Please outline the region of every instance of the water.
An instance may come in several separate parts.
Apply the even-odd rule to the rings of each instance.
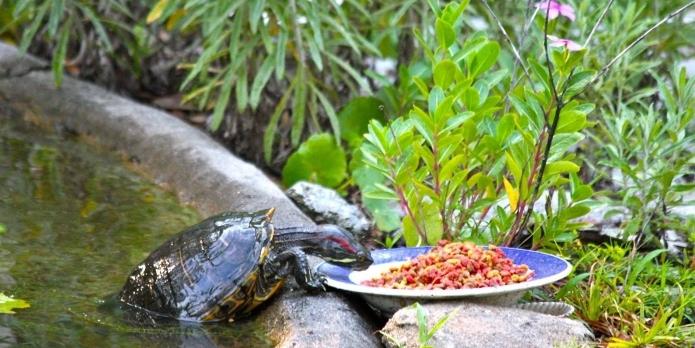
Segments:
[[[171,235],[198,221],[199,217],[193,209],[180,205],[175,196],[128,170],[116,155],[79,142],[74,136],[49,134],[14,117],[0,116],[0,224],[5,224],[7,230],[0,238],[0,291],[28,301],[32,308],[20,310],[14,315],[0,315],[0,346],[132,347],[213,346],[238,347],[269,346],[273,345],[253,322],[226,324],[185,326],[173,324],[154,329],[144,329],[125,322],[104,304],[104,299],[118,292],[132,268]]]

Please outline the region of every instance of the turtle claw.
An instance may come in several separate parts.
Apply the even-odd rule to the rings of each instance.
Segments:
[[[323,291],[327,290],[326,289],[324,283],[326,278],[322,275],[315,275],[317,276],[310,278],[312,279],[308,279],[306,283],[306,287],[305,287],[308,292],[315,293]]]

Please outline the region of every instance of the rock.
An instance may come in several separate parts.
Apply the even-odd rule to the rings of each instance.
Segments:
[[[335,191],[316,184],[300,181],[295,184],[285,192],[299,207],[302,211],[318,223],[325,223],[334,224],[344,228],[352,233],[360,239],[367,237],[371,231],[372,225],[365,215],[354,205],[350,204],[346,201]]]
[[[32,71],[46,69],[48,68],[48,64],[32,56],[25,54],[21,54],[13,47],[4,44],[0,44],[0,78],[9,78],[23,75]]]
[[[673,256],[680,259],[683,255],[683,251],[690,247],[686,237],[682,234],[676,231],[672,230],[666,230],[661,237],[661,242],[666,248],[668,253]]]
[[[260,313],[258,319],[265,324],[271,339],[277,343],[277,347],[315,348],[332,347],[368,348],[381,346],[377,337],[372,333],[377,331],[357,313],[357,309],[341,295],[331,292],[327,292],[310,296],[306,296],[304,292],[291,287],[287,288]]]
[[[490,306],[463,302],[424,304],[427,314],[428,329],[433,327],[440,318],[458,308],[458,312],[452,315],[448,320],[434,335],[428,344],[440,348],[455,347],[459,348],[470,347],[523,347],[590,346],[593,334],[582,322],[515,308]],[[398,311],[382,330],[384,334],[382,340],[387,347],[418,347],[418,327],[415,308],[408,307]]]

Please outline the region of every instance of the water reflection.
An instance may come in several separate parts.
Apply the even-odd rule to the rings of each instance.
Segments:
[[[8,230],[0,238],[0,291],[29,301],[32,306],[13,315],[0,315],[0,346],[101,347],[107,346],[128,347],[239,347],[272,346],[262,331],[252,322],[201,326],[173,323],[165,327],[149,328],[137,327],[112,312],[99,309],[106,295],[118,292],[130,271],[163,241],[183,228],[198,221],[200,217],[191,209],[180,206],[174,196],[128,171],[115,156],[81,144],[71,137],[47,135],[34,127],[2,114],[3,107],[0,99],[0,221]]]

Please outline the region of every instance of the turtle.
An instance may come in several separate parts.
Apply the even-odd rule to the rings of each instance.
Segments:
[[[348,232],[335,225],[319,225],[312,227],[296,227],[276,229],[271,221],[275,208],[253,212],[223,212],[185,229],[165,242],[134,268],[118,295],[118,299],[125,308],[143,313],[147,319],[160,318],[199,322],[230,321],[248,315],[260,304],[267,300],[280,289],[286,276],[293,275],[299,286],[311,292],[323,290],[323,278],[310,269],[306,254],[318,256],[329,262],[346,266],[356,270],[366,269],[372,262],[371,253]]]

